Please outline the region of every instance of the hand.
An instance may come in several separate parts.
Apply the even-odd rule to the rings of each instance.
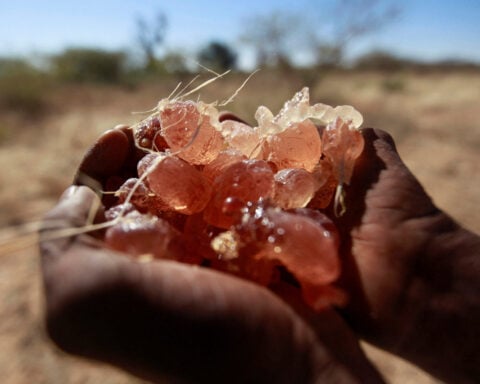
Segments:
[[[436,207],[415,178],[401,161],[391,137],[384,132],[366,128],[363,133],[366,142],[364,151],[355,168],[351,185],[347,190],[346,213],[337,223],[341,231],[342,256],[344,261],[344,274],[341,280],[351,296],[348,308],[344,312],[351,325],[361,334],[372,342],[408,359],[441,378],[455,382],[472,382],[480,376],[478,355],[480,292],[480,265],[479,260],[480,242],[478,237],[462,228]]]
[[[85,187],[70,187],[59,203],[47,216],[41,244],[43,273],[45,282],[47,327],[52,339],[66,351],[117,365],[139,376],[156,381],[164,377],[185,382],[267,382],[284,383],[335,382],[382,382],[381,377],[366,359],[353,335],[334,311],[314,314],[296,299],[296,293],[285,288],[282,295],[296,310],[263,287],[215,271],[162,260],[146,263],[135,262],[126,256],[104,248],[101,242],[86,234],[47,240],[51,230],[83,226],[96,195]],[[136,155],[128,130],[118,129],[106,133],[91,149],[82,163],[77,181],[83,179],[105,184],[111,176],[129,177]]]

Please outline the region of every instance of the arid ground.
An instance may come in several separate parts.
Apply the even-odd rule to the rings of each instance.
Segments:
[[[134,87],[88,85],[74,86],[61,86],[48,90],[46,109],[37,113],[6,111],[0,116],[0,213],[0,382],[11,384],[36,383],[60,384],[67,383],[140,383],[138,379],[106,366],[65,355],[53,346],[45,334],[42,323],[43,301],[36,237],[31,231],[46,211],[53,206],[64,188],[68,186],[84,152],[101,132],[120,123],[132,124],[141,117],[131,112],[150,110],[160,98],[165,97],[173,90],[177,81],[171,80]],[[311,90],[311,101],[333,104],[352,104],[364,114],[366,126],[381,128],[393,134],[402,157],[440,208],[446,211],[460,223],[473,231],[480,232],[480,72],[446,72],[417,72],[381,73],[331,73],[318,80]],[[251,122],[256,105],[264,104],[276,112],[283,102],[304,85],[299,76],[289,79],[259,72],[247,85],[228,108]],[[435,383],[439,382],[405,362],[367,345],[365,349],[390,383]],[[201,99],[210,101],[228,98],[242,82],[242,78],[233,76],[217,82],[201,91]]]

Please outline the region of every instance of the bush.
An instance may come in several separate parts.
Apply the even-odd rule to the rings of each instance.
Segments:
[[[185,56],[181,53],[173,51],[166,53],[163,57],[161,62],[165,70],[168,74],[184,74],[189,72],[187,62]]]
[[[389,52],[381,51],[373,51],[359,58],[356,63],[356,68],[360,69],[364,69],[386,71],[396,71],[404,68],[409,65],[408,61],[397,57]]]
[[[53,70],[58,78],[65,81],[78,82],[91,82],[114,83],[121,81],[126,71],[126,53],[119,51],[112,52],[98,49],[78,48],[73,49],[69,49],[52,58]]]
[[[216,71],[223,72],[229,69],[235,69],[237,62],[237,55],[227,44],[220,42],[213,41],[199,51],[198,55],[198,59],[201,64],[208,68]]]
[[[390,76],[382,80],[381,85],[382,90],[389,93],[400,92],[404,91],[406,87],[406,83],[405,79],[400,76]]]
[[[45,94],[51,83],[49,78],[46,74],[35,68],[26,61],[22,59],[7,58],[9,59],[0,59],[0,108],[3,109],[13,110],[22,113],[35,114],[42,111],[46,107]]]

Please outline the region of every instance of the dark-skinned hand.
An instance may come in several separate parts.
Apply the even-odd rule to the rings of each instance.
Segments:
[[[41,241],[42,261],[47,303],[46,313],[48,333],[60,347],[68,352],[113,364],[141,377],[154,381],[209,383],[313,383],[318,382],[341,383],[382,383],[382,378],[366,358],[356,338],[339,315],[331,309],[318,315],[302,304],[295,289],[286,286],[277,288],[283,300],[265,288],[249,282],[211,270],[164,260],[142,263],[105,248],[100,241],[90,234],[80,234],[70,237]],[[142,154],[134,147],[129,129],[118,128],[104,134],[87,153],[80,167],[76,180],[76,184],[89,183],[94,187],[103,186],[113,175],[123,179],[133,176],[134,166]],[[81,227],[85,225],[90,208],[97,197],[92,190],[84,186],[72,186],[65,192],[57,206],[46,216],[43,238],[63,228]]]
[[[107,250],[91,236],[80,235],[42,243],[43,266],[47,298],[47,325],[52,338],[67,351],[114,364],[140,376],[155,380],[166,377],[180,381],[207,382],[380,382],[380,377],[361,353],[356,340],[333,310],[315,314],[303,306],[291,288],[278,293],[284,301],[263,288],[214,271],[163,261],[146,264],[138,263]],[[472,291],[478,288],[471,269],[466,270],[464,265],[473,265],[478,277],[478,264],[471,252],[461,252],[463,262],[458,266],[447,256],[461,246],[470,251],[477,249],[478,238],[461,228],[435,206],[399,158],[391,138],[382,131],[367,129],[362,131],[366,142],[364,151],[356,166],[352,183],[347,189],[347,213],[336,221],[341,231],[343,268],[342,284],[350,295],[349,305],[341,311],[355,331],[380,346],[409,359],[442,378],[468,381],[475,368],[472,363],[463,364],[471,345],[459,352],[459,340],[465,336],[474,336],[473,322],[455,313],[436,311],[435,304],[447,306],[452,296],[462,298],[462,312],[474,308],[478,319],[478,304]],[[112,175],[125,179],[134,175],[135,164],[142,155],[134,148],[128,128],[118,128],[103,135],[87,154],[79,169],[77,183],[89,184],[93,180],[103,186]],[[46,223],[55,223],[54,228],[84,225],[95,194],[84,187],[72,187],[48,216]],[[452,268],[458,268],[463,283],[453,282],[446,290],[441,279]],[[454,364],[442,367],[442,357],[431,348],[433,340],[443,348],[453,347],[454,352],[442,351]],[[451,331],[441,342],[434,334],[446,331],[445,326]],[[460,324],[466,327],[449,329]]]

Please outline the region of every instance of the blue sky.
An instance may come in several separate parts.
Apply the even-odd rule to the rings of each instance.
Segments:
[[[158,10],[165,12],[169,22],[165,45],[172,49],[180,49],[188,53],[214,39],[221,40],[233,45],[241,54],[242,62],[248,66],[251,60],[247,50],[237,41],[244,28],[245,20],[255,15],[263,15],[273,10],[278,10],[303,15],[306,24],[319,22],[319,29],[324,19],[327,24],[336,18],[331,12],[336,0],[245,0],[241,1],[183,0],[158,1],[150,0],[88,0],[76,1],[54,0],[35,1],[20,0],[12,1],[0,0],[0,56],[11,55],[26,55],[58,52],[67,46],[100,47],[110,49],[132,49],[135,45],[136,17],[148,18]],[[399,3],[403,10],[401,16],[377,33],[357,40],[351,48],[351,55],[357,55],[374,48],[381,48],[400,54],[426,60],[453,58],[480,61],[480,0],[405,0]]]

